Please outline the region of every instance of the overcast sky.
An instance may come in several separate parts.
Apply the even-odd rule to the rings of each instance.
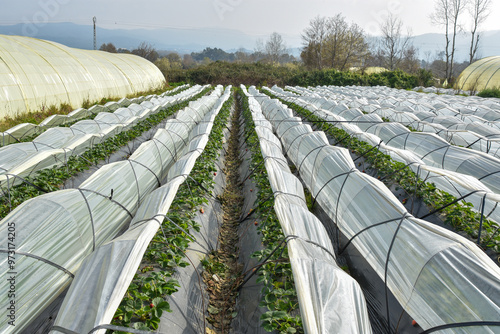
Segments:
[[[218,27],[236,29],[254,35],[266,36],[275,31],[286,36],[298,36],[308,24],[310,19],[318,15],[331,16],[341,12],[347,19],[360,25],[368,34],[375,35],[379,33],[378,26],[390,11],[402,19],[406,27],[410,27],[414,35],[432,32],[443,32],[439,27],[432,26],[429,17],[433,9],[434,0],[266,0],[175,0],[124,0],[120,1],[98,0],[3,0],[1,4],[0,17],[0,25],[23,23],[42,24],[46,22],[71,22],[79,24],[91,24],[93,15],[97,17],[98,26],[106,28],[145,28],[166,27],[184,29],[210,27]],[[500,30],[500,0],[492,0],[491,14],[483,26],[483,30]]]

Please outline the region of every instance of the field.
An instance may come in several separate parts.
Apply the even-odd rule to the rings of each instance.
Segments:
[[[427,93],[377,86],[302,86],[266,87],[181,85],[172,91],[78,109],[67,115],[52,116],[38,124],[21,124],[3,133],[0,151],[0,227],[5,256],[1,263],[10,278],[0,283],[8,315],[0,321],[0,333],[126,332],[129,327],[137,332],[184,333],[272,332],[279,333],[448,333],[447,328],[466,333],[496,333],[500,325],[500,103],[499,99]]]

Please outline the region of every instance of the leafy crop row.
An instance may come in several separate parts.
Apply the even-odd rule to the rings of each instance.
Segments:
[[[23,202],[27,200],[43,194],[45,192],[50,192],[58,190],[65,181],[74,175],[85,170],[110,156],[113,153],[130,141],[136,138],[179,110],[186,107],[189,103],[189,100],[184,102],[164,109],[140,122],[127,131],[122,132],[111,138],[89,149],[79,156],[71,156],[64,166],[41,170],[32,176],[25,179],[30,183],[24,183],[20,185],[4,190],[3,196],[0,197],[0,219],[2,219],[10,212]],[[211,89],[207,88],[192,98],[191,101],[199,98],[207,93]]]
[[[175,293],[180,284],[177,280],[170,278],[175,272],[177,267],[185,267],[190,264],[184,260],[186,251],[192,238],[189,234],[191,230],[200,231],[200,226],[193,220],[202,205],[208,203],[206,196],[213,191],[215,183],[213,174],[217,171],[216,164],[223,146],[224,129],[234,100],[231,96],[223,105],[215,120],[206,146],[203,152],[196,162],[189,176],[179,189],[159,232],[155,235],[144,256],[142,265],[135,276],[114,317],[113,324],[137,329],[150,330],[156,330],[159,325],[161,316],[164,311],[171,312],[170,306],[164,297]]]
[[[433,183],[423,181],[417,178],[416,174],[406,165],[393,159],[367,143],[351,136],[345,131],[330,123],[326,122],[308,110],[297,105],[280,99],[281,102],[289,106],[299,115],[312,123],[318,128],[358,155],[363,155],[366,161],[377,171],[379,180],[389,178],[410,194],[416,194],[425,204],[434,209],[445,207],[440,212],[445,222],[456,230],[465,232],[471,237],[477,240],[482,221],[481,235],[479,245],[486,249],[492,249],[495,253],[500,253],[500,227],[493,221],[482,218],[480,214],[472,209],[472,204],[465,201],[452,203],[458,199],[446,192],[438,189]],[[262,91],[273,98],[278,98],[267,91]]]
[[[58,106],[54,105],[48,106],[42,106],[41,110],[20,114],[13,117],[7,117],[0,121],[0,132],[5,131],[19,124],[26,123],[38,124],[50,116],[58,114],[59,115],[66,115],[75,109],[67,103],[62,103]],[[122,98],[114,96],[116,97],[106,97],[96,101],[84,100],[81,106],[83,108],[88,109],[94,105],[103,105],[109,102],[120,100]],[[126,98],[130,99],[138,97],[156,94],[158,95],[164,93],[168,87],[164,86],[157,89],[141,92],[139,92],[127,95]],[[27,137],[20,140],[20,142],[31,141]],[[177,90],[177,94],[188,87]],[[170,87],[171,90],[176,87]]]
[[[257,269],[259,276],[257,282],[263,283],[263,298],[260,304],[270,310],[261,316],[262,326],[267,332],[276,331],[283,333],[303,333],[302,322],[301,318],[298,314],[298,301],[290,262],[284,236],[280,224],[274,211],[274,196],[270,185],[260,149],[259,141],[248,103],[248,99],[240,89],[238,94],[241,101],[243,113],[246,122],[244,135],[247,140],[247,145],[252,154],[251,162],[249,169],[253,171],[252,179],[258,187],[257,198],[255,205],[257,208],[255,213],[261,220],[258,226],[258,230],[261,234],[263,244],[265,248],[251,255],[261,261],[267,260]]]
[[[70,105],[63,103],[58,109],[54,106],[49,108],[47,112],[33,113],[28,113],[27,115],[21,116],[15,119],[9,119],[3,122],[10,125],[5,125],[5,130],[9,129],[16,125],[23,123],[29,123],[38,124],[51,115],[65,115],[74,110]],[[93,120],[98,114],[92,114],[87,117],[82,118],[74,121],[59,125],[59,127],[69,127],[82,120]],[[42,128],[41,132],[28,136],[24,136],[18,139],[17,143],[32,141],[42,133],[47,130]],[[99,103],[95,103],[85,102],[83,107],[87,109],[92,106],[99,104],[103,105],[108,102],[115,100],[118,101],[118,98],[112,99],[107,99],[103,98]],[[170,96],[178,94],[191,87],[187,86],[174,92],[172,87],[171,91],[167,91],[165,95]],[[165,92],[155,90],[149,93],[153,94],[157,93],[158,95]],[[142,95],[151,95],[146,93],[145,93]],[[142,96],[140,95],[135,96],[133,97]],[[36,115],[32,117],[31,115]],[[11,144],[7,144],[6,146]]]

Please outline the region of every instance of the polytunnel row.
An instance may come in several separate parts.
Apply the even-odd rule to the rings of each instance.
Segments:
[[[456,90],[451,88],[447,88],[429,87],[418,86],[418,87],[413,88],[413,91],[418,92],[428,93],[441,94],[452,95],[463,94],[470,95],[470,91]]]
[[[484,98],[476,96],[454,96],[431,94],[425,94],[382,86],[371,87],[365,86],[346,86],[342,87],[334,86],[319,86],[308,88],[314,91],[322,91],[334,95],[358,97],[355,103],[356,107],[364,105],[368,102],[382,106],[395,108],[410,111],[416,110],[433,111],[443,108],[452,108],[462,113],[470,114],[474,114],[488,120],[498,120],[497,113],[500,109],[500,104],[497,98]],[[299,91],[305,89],[296,87]]]
[[[203,97],[178,113],[177,118],[168,120],[164,129],[159,129],[151,140],[143,143],[127,160],[109,164],[102,167],[76,189],[62,190],[40,196],[23,203],[0,222],[3,244],[8,245],[8,226],[15,226],[15,272],[23,274],[16,277],[15,315],[16,327],[8,325],[9,317],[3,317],[1,321],[1,333],[7,333],[20,330],[36,318],[71,282],[83,261],[101,245],[113,239],[132,220],[147,196],[165,180],[172,181],[173,177],[182,174],[194,155],[207,141],[206,133],[210,128],[213,114],[207,116],[207,122],[201,122],[212,109],[220,107],[223,101],[219,101],[223,88],[219,86],[208,96]],[[10,282],[3,280],[0,284],[2,291],[8,291]],[[6,256],[0,264],[6,269],[10,265]],[[4,306],[9,303],[6,294],[2,296]],[[2,249],[1,252],[7,253],[13,249]],[[99,301],[94,301],[93,307],[98,307]],[[155,200],[153,194],[148,201]],[[116,304],[116,295],[112,302]],[[176,161],[175,169],[171,168]],[[100,283],[92,287],[97,288]]]
[[[206,87],[196,85],[172,97],[168,96],[157,98],[153,98],[140,104],[131,104],[126,108],[119,108],[112,113],[106,112],[101,112],[97,114],[94,120],[82,120],[68,127],[55,127],[49,129],[30,142],[12,144],[0,148],[0,188],[8,188],[21,183],[23,179],[42,169],[66,164],[70,157],[80,155],[88,149],[123,131],[129,129],[136,124],[163,109],[190,99]]]
[[[393,89],[387,92],[375,90],[377,94],[385,96],[385,100],[377,99],[368,99],[363,95],[368,95],[371,91],[365,89],[358,92],[358,88],[353,88],[354,95],[343,95],[344,90],[339,88],[319,88],[312,90],[296,88],[300,94],[316,96],[315,101],[320,108],[316,97],[326,97],[337,102],[346,108],[357,109],[366,113],[372,113],[395,122],[408,126],[418,131],[434,133],[452,144],[467,147],[499,157],[500,141],[500,104],[482,105],[480,100],[474,104],[470,101],[466,104],[451,103],[447,104],[442,100],[434,101],[407,99],[397,96],[401,101],[396,100],[388,93],[394,93]]]
[[[288,156],[297,167],[299,173],[315,200],[335,223],[337,227],[349,241],[344,247],[353,246],[361,253],[409,315],[413,317],[422,328],[430,330],[457,326],[462,333],[498,333],[500,306],[500,269],[475,245],[459,235],[412,216],[382,182],[357,170],[347,150],[330,145],[324,133],[315,131],[293,116],[293,112],[276,100],[272,100],[253,89],[249,91],[261,104],[263,113],[271,123]],[[387,332],[393,332],[395,324],[387,324]]]
[[[257,101],[247,93],[246,88],[242,86],[243,91],[249,98],[249,105],[269,179],[275,199],[274,208],[286,239],[304,327],[305,333],[372,333],[364,297],[359,285],[336,264],[335,251],[326,231],[320,220],[308,210],[302,185],[297,177],[292,174],[287,161],[282,152],[280,141],[273,133],[271,124],[265,118]]]
[[[102,245],[85,260],[75,277],[64,300],[53,327],[52,333],[65,333],[69,330],[81,333],[87,333],[99,326],[111,323],[112,318],[139,266],[148,245],[157,231],[167,213],[180,185],[184,182],[189,175],[198,157],[202,154],[207,142],[216,117],[224,102],[228,99],[231,92],[231,87],[227,87],[225,92],[202,118],[196,117],[190,125],[198,124],[191,130],[187,140],[188,144],[184,146],[174,164],[169,168],[165,184],[152,192],[145,197],[125,232],[117,238]],[[148,146],[143,150],[148,153]]]
[[[295,103],[305,108],[327,122],[337,126],[353,136],[374,146],[395,160],[404,163],[424,182],[432,182],[438,188],[458,198],[465,197],[467,201],[473,204],[474,210],[482,214],[485,218],[490,219],[500,226],[500,199],[498,186],[500,181],[500,160],[482,153],[469,150],[464,148],[452,146],[431,134],[412,132],[397,123],[373,120],[373,115],[359,115],[356,109],[337,108],[334,101],[328,100],[330,106],[325,109],[316,106],[312,99],[304,99],[300,96],[293,96],[275,87],[272,92],[278,95],[287,101]],[[326,107],[324,101],[319,100],[321,104]],[[440,151],[446,152],[439,156]]]
[[[476,97],[444,98],[427,98],[414,95],[419,93],[406,94],[393,89],[363,88],[354,88],[347,91],[343,88],[319,88],[311,90],[323,97],[325,93],[352,108],[358,108],[363,111],[381,116],[419,131],[434,133],[452,144],[466,147],[490,154],[500,158],[500,103],[491,100],[485,105],[485,99]],[[372,90],[377,94],[377,99],[373,99]]]
[[[118,101],[112,101],[108,102],[104,105],[95,105],[87,109],[83,108],[76,109],[66,115],[52,115],[43,120],[40,124],[24,123],[15,126],[3,132],[0,132],[0,147],[23,141],[28,138],[38,134],[49,128],[57,126],[69,124],[105,111],[112,112],[120,108],[125,108],[133,104],[137,104],[154,99],[158,99],[170,96],[182,89],[186,89],[190,85],[186,84],[181,86],[176,87],[157,96],[153,95],[137,97],[131,99],[123,98]]]

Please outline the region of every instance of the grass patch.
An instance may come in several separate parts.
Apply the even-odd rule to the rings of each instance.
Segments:
[[[496,98],[500,98],[500,89],[499,87],[496,87],[492,88],[484,89],[476,95],[485,98],[492,98],[490,97]]]
[[[66,115],[76,109],[68,103],[61,103],[60,105],[42,106],[41,110],[25,113],[19,113],[12,117],[7,115],[4,119],[0,120],[0,132],[3,132],[19,124],[26,123],[39,124],[48,117],[57,114],[62,115]],[[156,94],[157,95],[161,94],[167,90],[173,89],[174,87],[164,85],[159,88],[151,90],[127,95],[126,98],[131,99],[137,97]],[[84,100],[81,106],[83,108],[88,109],[92,106],[98,104],[103,105],[109,102],[121,100],[121,97],[105,97],[97,101]]]
[[[0,122],[0,132],[3,132],[19,124],[25,123],[29,123],[38,124],[48,117],[53,115],[60,114],[67,114],[74,110],[70,104],[63,103],[58,106],[54,105],[47,107],[43,106],[40,111],[26,113],[17,115],[13,117],[7,116],[2,120]]]

